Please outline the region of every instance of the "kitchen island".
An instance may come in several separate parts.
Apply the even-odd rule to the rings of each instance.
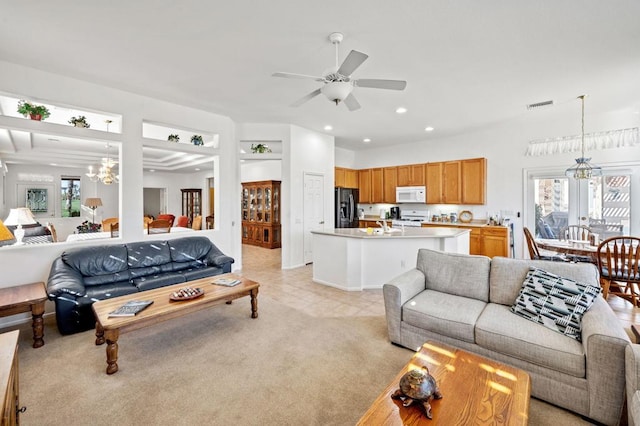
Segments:
[[[368,235],[365,228],[348,228],[312,231],[313,237],[313,281],[322,284],[349,291],[357,291],[365,289],[379,289],[389,280],[416,266],[418,249],[425,248],[456,253],[468,254],[470,229],[405,227],[404,232],[396,228],[390,233]],[[381,232],[381,228],[374,231]]]

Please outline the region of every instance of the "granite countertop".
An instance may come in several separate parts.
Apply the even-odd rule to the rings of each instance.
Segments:
[[[397,227],[390,233],[381,233],[367,234],[366,228],[342,228],[322,230],[310,231],[314,234],[330,235],[331,236],[353,238],[368,238],[383,239],[390,238],[394,239],[401,238],[445,238],[456,237],[465,233],[472,232],[468,229],[445,228],[413,227],[405,227],[404,231]],[[383,228],[376,228],[381,231]]]

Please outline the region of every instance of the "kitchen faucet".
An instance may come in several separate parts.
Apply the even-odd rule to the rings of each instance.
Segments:
[[[376,221],[376,224],[383,228],[383,232],[388,232],[389,229],[387,225],[386,221]]]

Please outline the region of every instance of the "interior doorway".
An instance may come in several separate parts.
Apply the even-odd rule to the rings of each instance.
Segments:
[[[155,218],[158,214],[165,213],[167,209],[167,205],[166,188],[143,188],[143,211],[145,216],[151,216]]]

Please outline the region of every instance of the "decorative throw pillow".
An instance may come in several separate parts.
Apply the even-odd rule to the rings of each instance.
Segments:
[[[601,291],[600,287],[577,282],[568,278],[564,278],[543,270],[531,267],[525,279],[519,295],[511,308],[512,312],[527,319],[540,324],[550,329],[575,339],[581,342],[581,323],[583,315],[592,305],[596,297],[598,297]]]

